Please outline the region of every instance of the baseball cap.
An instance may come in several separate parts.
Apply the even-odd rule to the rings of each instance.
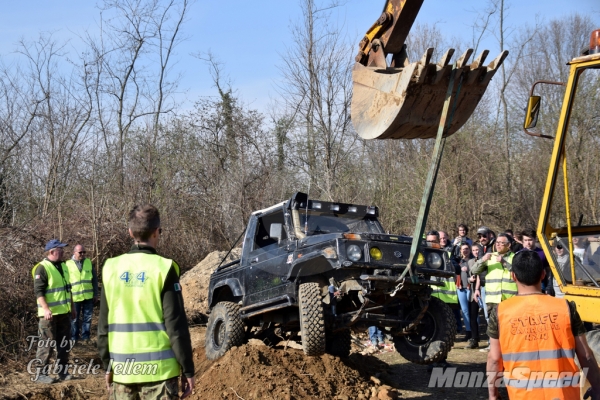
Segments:
[[[48,251],[55,248],[64,247],[68,246],[69,245],[65,243],[61,243],[59,240],[55,239],[53,239],[46,243],[44,251]]]
[[[477,234],[486,234],[491,231],[490,230],[489,228],[485,226],[478,227]]]

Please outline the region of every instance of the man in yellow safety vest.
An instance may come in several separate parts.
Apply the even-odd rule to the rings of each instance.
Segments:
[[[511,277],[512,261],[514,254],[510,249],[511,242],[507,234],[500,232],[495,242],[496,252],[485,253],[482,258],[473,264],[471,268],[471,274],[476,275],[486,272],[485,300],[488,316],[503,301],[517,294],[517,286]],[[476,291],[475,295],[478,299],[480,293]],[[481,350],[489,351],[489,346]]]
[[[438,277],[437,280],[443,282],[443,286],[432,286],[432,292],[431,296],[438,298],[450,306],[453,310],[455,316],[456,318],[456,310],[458,310],[458,297],[456,287],[455,278],[446,278]],[[429,231],[426,236],[426,241],[432,245],[440,245],[440,233],[437,231]],[[428,372],[432,372],[433,368],[438,367],[447,368],[451,365],[445,359],[441,362],[428,365]],[[459,318],[457,320],[457,326],[460,322]]]
[[[511,276],[512,262],[514,255],[510,250],[511,243],[506,233],[500,233],[495,241],[497,252],[487,253],[472,266],[471,273],[478,274],[487,270],[486,281],[486,303],[488,314],[503,301],[517,294],[517,286]]]
[[[36,382],[41,383],[55,383],[54,379],[47,374],[51,372],[57,373],[60,380],[70,380],[71,376],[67,370],[68,358],[68,353],[72,346],[70,330],[71,324],[70,320],[74,313],[71,299],[68,270],[63,262],[63,248],[68,245],[56,239],[52,239],[45,246],[46,257],[31,270],[34,283],[34,291],[36,296],[39,321],[38,346],[36,356],[37,363],[39,369]],[[55,348],[57,361],[54,368],[48,368],[53,347]]]
[[[178,399],[180,372],[183,394],[181,398],[189,397],[194,386],[194,366],[192,348],[179,280],[179,267],[176,262],[158,255],[156,251],[161,232],[159,212],[153,205],[135,206],[129,214],[129,234],[134,240],[134,244],[128,253],[107,260],[102,271],[102,286],[98,332],[98,347],[102,361],[107,371],[106,382],[109,394],[112,388],[114,399]]]
[[[86,252],[84,247],[79,243],[74,248],[73,255],[71,259],[65,262],[68,269],[71,287],[71,292],[76,315],[71,322],[71,336],[73,340],[79,341],[79,321],[81,320],[81,339],[88,344],[90,343],[90,335],[93,307],[98,298],[98,291],[97,276],[90,259],[85,256]]]

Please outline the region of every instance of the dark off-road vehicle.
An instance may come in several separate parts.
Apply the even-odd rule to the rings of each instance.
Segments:
[[[206,335],[206,354],[209,359],[218,358],[232,347],[240,345],[251,336],[273,341],[300,335],[303,349],[307,355],[320,355],[326,352],[341,356],[349,355],[351,343],[351,329],[365,329],[376,325],[393,338],[397,351],[409,361],[422,364],[437,362],[444,358],[452,346],[456,332],[456,322],[450,307],[432,295],[431,285],[441,285],[434,277],[453,277],[454,270],[444,252],[422,241],[416,264],[410,274],[401,274],[407,269],[412,237],[386,234],[379,221],[377,207],[311,200],[303,193],[298,193],[289,200],[253,213],[247,226],[240,260],[219,267],[211,274],[208,298],[210,313]]]

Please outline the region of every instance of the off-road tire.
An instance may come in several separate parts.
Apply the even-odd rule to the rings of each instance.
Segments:
[[[431,297],[428,308],[422,320],[426,325],[419,325],[419,330],[409,335],[403,336],[397,336],[393,337],[396,350],[406,359],[411,362],[419,364],[429,364],[443,361],[451,349],[455,339],[457,326],[455,317],[450,307],[436,297]]]
[[[331,332],[327,334],[326,343],[326,352],[329,354],[340,357],[348,357],[350,353],[351,349],[351,341],[352,341],[350,329],[346,329],[339,332],[333,333]]]
[[[309,356],[318,356],[325,353],[326,341],[324,314],[322,303],[321,291],[318,283],[304,283],[299,285],[299,302],[300,324],[303,352]]]
[[[213,360],[222,357],[227,351],[233,347],[242,345],[245,341],[245,334],[244,325],[241,319],[240,310],[240,306],[232,302],[219,302],[212,310],[208,320],[205,341],[205,352],[208,359]]]

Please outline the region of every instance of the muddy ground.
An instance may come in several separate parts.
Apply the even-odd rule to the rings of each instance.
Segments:
[[[385,399],[406,398],[463,400],[467,395],[469,399],[487,399],[487,388],[429,388],[430,375],[426,367],[409,363],[394,351],[371,354],[360,354],[361,348],[353,346],[353,353],[347,358],[340,358],[328,355],[317,357],[306,357],[295,343],[283,343],[271,348],[257,341],[235,348],[218,361],[208,361],[204,355],[204,327],[196,326],[191,328],[196,370],[196,387],[192,399],[360,399]],[[38,384],[30,381],[30,375],[20,367],[20,372],[8,372],[6,367],[0,377],[1,399],[87,399],[106,398],[107,394],[104,383],[104,371],[98,369],[98,374],[80,375],[75,380],[51,385]],[[485,371],[486,354],[475,350],[463,350],[464,343],[457,343],[449,355],[448,362],[459,371]],[[70,359],[83,364],[100,364],[94,346],[75,346]]]

